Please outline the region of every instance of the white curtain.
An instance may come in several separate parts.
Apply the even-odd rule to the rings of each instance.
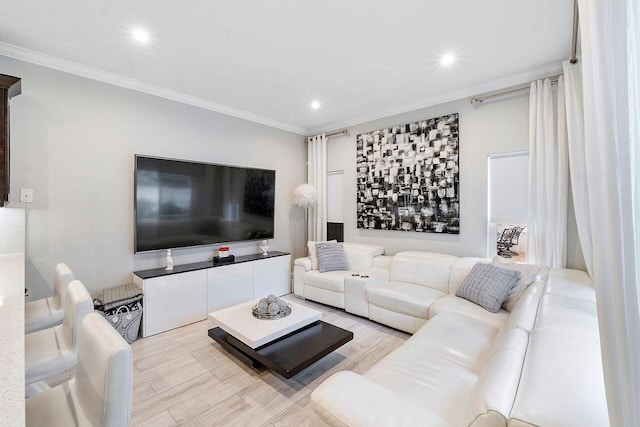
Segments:
[[[555,101],[551,81],[548,79],[531,82],[529,114],[529,204],[527,252],[528,262],[555,267],[566,267],[568,180],[568,169],[566,124],[563,76],[558,79],[557,101]]]
[[[308,217],[308,239],[314,241],[322,241],[326,240],[327,204],[327,140],[324,134],[311,138],[308,143],[308,183],[312,185],[316,190],[317,194],[317,202],[315,207],[309,208]]]
[[[638,81],[640,70],[640,6],[637,0],[578,0],[582,48],[582,65],[564,63],[567,86],[567,109],[572,185],[578,229],[587,267],[595,282],[605,384],[611,427],[640,427],[640,280],[638,267],[640,258],[640,100]]]

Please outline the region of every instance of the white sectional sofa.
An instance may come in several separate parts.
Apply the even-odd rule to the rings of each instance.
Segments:
[[[381,275],[366,278],[347,276],[344,283],[345,310],[414,334],[403,344],[362,375],[347,371],[334,374],[312,393],[313,425],[320,426],[557,426],[608,426],[607,410],[603,383],[593,283],[585,273],[567,269],[543,270],[521,296],[510,312],[503,310],[491,313],[471,302],[455,296],[455,292],[476,262],[491,262],[486,259],[453,257],[448,255],[416,252],[402,252],[384,261],[389,267],[388,280]]]

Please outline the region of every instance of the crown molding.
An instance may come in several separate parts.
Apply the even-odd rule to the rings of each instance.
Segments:
[[[306,129],[249,112],[170,89],[102,70],[35,51],[2,42],[0,42],[0,55],[20,60],[45,67],[72,74],[154,96],[212,111],[301,135],[305,135],[310,131]]]
[[[444,95],[428,98],[420,102],[409,104],[401,107],[385,110],[375,114],[365,115],[342,121],[332,123],[307,130],[307,135],[316,135],[334,130],[357,125],[380,119],[442,104],[469,98],[523,85],[535,80],[558,75],[563,73],[562,63],[556,63],[541,67],[522,73],[472,86],[453,92]]]
[[[315,135],[337,129],[348,127],[445,103],[472,97],[522,85],[537,79],[553,76],[562,73],[562,64],[558,63],[545,66],[522,73],[472,86],[443,95],[427,98],[419,102],[381,111],[377,113],[360,116],[308,129],[268,118],[263,116],[163,87],[127,77],[17,46],[0,42],[0,55],[83,77],[154,96],[238,118],[301,135]]]

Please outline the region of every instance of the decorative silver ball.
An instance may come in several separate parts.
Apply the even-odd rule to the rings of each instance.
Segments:
[[[268,303],[265,302],[261,300],[256,306],[257,311],[262,314],[266,314],[268,309]]]
[[[278,304],[276,303],[270,303],[268,306],[268,311],[271,316],[276,315],[280,312],[280,308]]]
[[[277,298],[274,295],[270,295],[267,297],[267,301],[269,304],[277,302]]]

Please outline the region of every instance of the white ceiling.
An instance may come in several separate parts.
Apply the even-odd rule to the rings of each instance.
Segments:
[[[526,82],[559,71],[559,63],[570,55],[573,0],[386,0],[293,0],[249,1],[69,0],[52,2],[48,0],[6,1],[0,15],[0,53],[222,112],[304,134],[310,134]],[[148,28],[154,38],[149,46],[138,46],[130,40],[129,29],[136,25]],[[458,59],[449,69],[439,65],[440,56],[452,51]],[[323,104],[320,110],[312,111],[308,104],[315,98]]]

